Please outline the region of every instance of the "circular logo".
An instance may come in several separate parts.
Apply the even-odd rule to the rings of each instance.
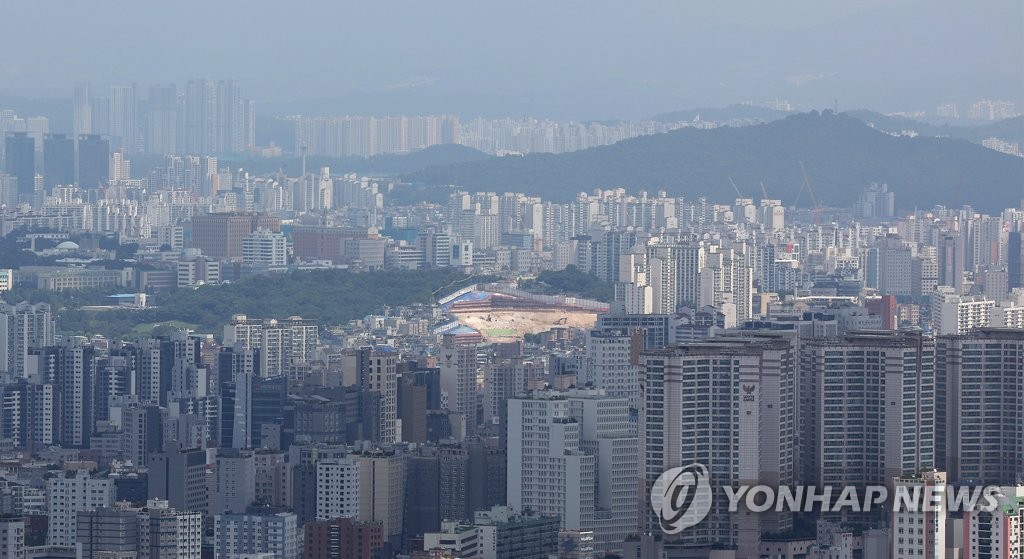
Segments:
[[[665,534],[676,534],[701,522],[709,513],[712,500],[712,492],[707,468],[701,464],[695,463],[687,466],[673,468],[660,475],[653,485],[651,491],[651,504],[654,512],[658,515],[660,527]]]

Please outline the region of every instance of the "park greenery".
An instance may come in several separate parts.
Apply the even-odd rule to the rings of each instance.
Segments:
[[[64,291],[60,292],[20,289],[5,293],[3,299],[10,304],[22,301],[49,303],[56,313],[59,330],[66,335],[101,335],[112,339],[141,337],[181,328],[187,328],[221,337],[224,325],[237,313],[256,318],[284,318],[295,316],[319,320],[324,327],[340,325],[387,308],[421,303],[430,304],[441,294],[451,292],[479,280],[456,269],[448,268],[432,270],[394,270],[357,273],[345,270],[319,270],[250,276],[235,282],[154,293],[149,300],[150,308],[96,310],[82,307],[114,304],[108,296],[125,290],[121,288]]]

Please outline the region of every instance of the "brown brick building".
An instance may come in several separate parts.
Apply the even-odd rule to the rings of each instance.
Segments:
[[[338,518],[327,521],[320,521],[307,524],[305,530],[304,559],[373,559],[375,551],[384,546],[383,526],[381,522],[363,522],[350,518]]]
[[[242,258],[242,240],[257,229],[264,229],[280,233],[281,219],[270,215],[247,212],[227,212],[193,216],[191,223],[192,234],[191,246],[202,250],[204,256],[216,259]]]

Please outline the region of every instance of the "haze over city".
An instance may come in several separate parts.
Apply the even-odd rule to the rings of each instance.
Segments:
[[[1013,1],[584,2],[356,1],[71,2],[8,0],[0,10],[0,476],[0,559],[1021,559],[1024,549],[1024,3]]]
[[[5,5],[5,20],[12,23],[0,39],[0,94],[36,97],[67,97],[75,80],[102,84],[182,82],[193,77],[233,77],[266,107],[266,114],[458,114],[464,117],[532,116],[574,120],[637,119],[668,111],[778,98],[791,99],[800,109],[831,108],[837,99],[841,109],[870,108],[886,112],[925,109],[944,101],[989,97],[1022,102],[1021,4],[1010,0],[983,3],[894,1],[769,3],[746,1],[719,4],[688,2],[548,2],[482,3],[462,0],[444,3],[319,1],[292,3],[187,0],[173,3],[104,2],[102,10],[88,3],[12,2]]]

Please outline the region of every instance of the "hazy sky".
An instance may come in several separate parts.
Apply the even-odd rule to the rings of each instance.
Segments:
[[[830,106],[837,99],[842,107],[868,106],[886,110],[933,109],[937,101],[1001,97],[1024,103],[1024,4],[1016,0],[975,2],[927,1],[676,1],[620,0],[491,2],[482,0],[388,1],[304,0],[300,2],[217,0],[55,2],[48,0],[6,0],[0,42],[0,95],[69,97],[73,81],[88,80],[97,84],[182,82],[192,77],[234,77],[265,112],[350,113],[456,112],[465,115],[533,115],[572,118],[639,117],[670,110],[785,97],[803,108]]]

